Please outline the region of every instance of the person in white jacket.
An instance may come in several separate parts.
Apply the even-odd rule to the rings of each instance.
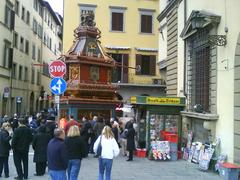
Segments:
[[[120,152],[119,147],[109,126],[106,126],[103,128],[102,135],[98,137],[98,138],[94,144],[94,151],[96,154],[99,144],[100,143],[101,143],[102,149],[101,155],[99,158],[99,180],[103,180],[104,178],[104,172],[106,168],[106,180],[111,180],[111,172],[113,160],[113,156],[114,157],[118,156],[119,152]]]

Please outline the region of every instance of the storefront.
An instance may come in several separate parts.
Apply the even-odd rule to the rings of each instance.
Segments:
[[[178,147],[175,151],[180,148],[181,138],[181,131],[182,125],[180,111],[182,111],[185,105],[185,98],[175,97],[161,97],[139,96],[133,96],[130,101],[134,107],[136,114],[136,118],[138,126],[137,139],[138,143],[138,147],[147,149],[147,151],[151,151],[152,145],[155,142],[161,141],[165,141],[165,132],[173,135],[169,136],[166,138],[172,138],[172,140]]]

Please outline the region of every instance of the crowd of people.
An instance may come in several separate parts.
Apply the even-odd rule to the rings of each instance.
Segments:
[[[121,148],[123,156],[128,156],[127,161],[133,161],[133,152],[135,149],[135,139],[134,119],[130,118],[126,123],[116,118],[107,119],[95,116],[90,120],[85,117],[82,118],[82,123],[80,123],[71,115],[68,120],[64,117],[56,121],[54,115],[48,115],[38,114],[35,118],[34,116],[18,117],[14,114],[13,118],[4,117],[0,122],[0,178],[2,175],[3,168],[4,170],[5,179],[9,177],[9,154],[11,149],[13,152],[13,158],[17,173],[16,179],[20,180],[24,179],[28,179],[28,154],[31,144],[34,151],[34,155],[33,160],[35,164],[35,176],[43,176],[46,172],[47,166],[49,175],[52,180],[77,180],[80,170],[82,158],[87,157],[89,153],[95,154],[95,157],[99,159],[99,180],[104,180],[104,172],[106,173],[106,180],[111,180],[111,171],[113,158],[119,155]],[[101,144],[101,152],[99,156],[97,153],[98,149]]]

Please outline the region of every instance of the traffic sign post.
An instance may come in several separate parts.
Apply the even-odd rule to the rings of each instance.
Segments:
[[[63,77],[65,75],[66,71],[66,65],[63,61],[59,60],[57,60],[52,62],[49,65],[49,72],[52,77],[54,77],[51,82],[50,84],[50,88],[53,94],[55,94],[55,102],[57,105],[57,117],[59,120],[59,110],[60,96],[58,95],[63,94],[67,87],[67,84],[65,80],[59,77]]]
[[[64,93],[67,88],[67,84],[65,80],[61,78],[53,78],[50,84],[50,88],[53,94],[58,95],[62,94],[63,93]]]
[[[63,77],[66,72],[66,65],[63,61],[58,60],[51,62],[49,65],[49,72],[52,77]]]

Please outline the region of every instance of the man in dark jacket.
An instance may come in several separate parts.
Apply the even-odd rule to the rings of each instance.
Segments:
[[[81,135],[83,138],[87,146],[88,151],[90,150],[89,147],[90,147],[89,144],[89,139],[91,135],[92,131],[93,133],[92,128],[92,126],[88,119],[85,117],[82,118],[83,124],[83,126],[81,130]]]
[[[66,175],[66,171],[68,164],[67,154],[66,147],[64,141],[65,137],[65,133],[64,130],[58,128],[54,130],[54,138],[49,142],[47,151],[48,165],[49,172],[51,180],[65,180],[67,179]]]
[[[49,136],[46,132],[46,128],[45,125],[43,125],[38,128],[38,132],[34,135],[32,146],[34,150],[34,156],[33,160],[36,164],[36,176],[43,176],[45,173],[47,162],[47,149],[48,143],[50,139],[50,134]]]
[[[10,128],[10,124],[6,122],[2,124],[2,128],[0,130],[0,178],[2,173],[3,167],[4,165],[4,169],[5,177],[8,178],[9,176],[9,166],[8,164],[9,152],[11,148],[9,142],[11,138],[9,135],[8,131]]]
[[[27,119],[23,118],[19,118],[19,127],[16,129],[15,129],[12,140],[12,145],[14,162],[17,172],[18,176],[14,179],[22,180],[23,178],[26,179],[28,178],[28,155],[30,143],[32,142],[32,131],[26,125],[27,121],[28,123]],[[23,163],[23,169],[22,167],[22,162]]]

